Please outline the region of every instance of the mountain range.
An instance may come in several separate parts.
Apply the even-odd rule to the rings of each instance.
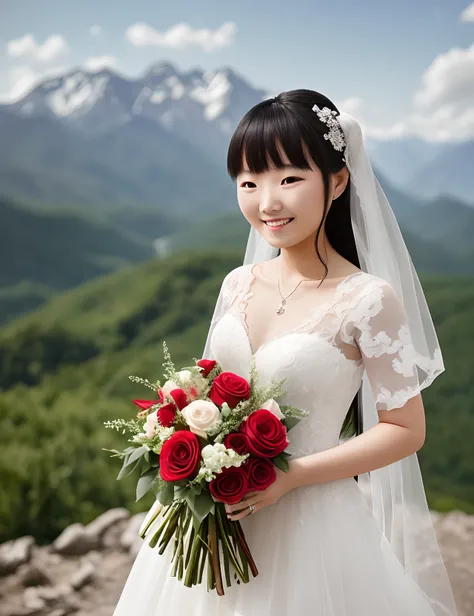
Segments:
[[[0,107],[0,253],[9,265],[0,276],[0,323],[34,309],[55,294],[127,265],[188,249],[233,247],[244,252],[249,227],[238,208],[234,185],[228,178],[224,164],[229,136],[243,113],[269,94],[254,87],[227,66],[212,73],[195,70],[180,74],[169,62],[153,65],[140,79],[126,79],[108,69],[94,73],[77,69],[42,83],[20,101]],[[473,276],[474,250],[471,239],[474,232],[474,209],[469,203],[444,194],[435,198],[423,198],[399,188],[401,177],[428,167],[462,147],[448,148],[413,140],[368,145],[376,173],[400,224],[415,265],[425,273]],[[470,183],[472,174],[465,172],[463,180]],[[396,182],[391,179],[398,169],[400,176]]]
[[[200,207],[210,213],[228,210],[234,201],[234,187],[227,177],[225,166],[228,141],[239,120],[249,108],[272,94],[268,91],[254,86],[227,65],[212,71],[193,70],[181,71],[169,62],[164,61],[152,65],[142,74],[133,79],[125,77],[110,69],[93,72],[76,67],[60,76],[46,79],[20,100],[0,106],[0,185],[7,196],[32,203],[110,208],[122,205],[143,204],[147,206],[179,208]],[[412,138],[384,141],[366,140],[375,166],[398,188],[422,197],[451,195],[474,206],[474,180],[470,170],[474,162],[474,141],[458,144],[435,144]]]

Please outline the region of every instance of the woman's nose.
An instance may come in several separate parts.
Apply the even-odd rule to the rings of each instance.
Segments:
[[[277,212],[281,210],[282,206],[281,202],[279,198],[275,196],[275,194],[270,191],[265,191],[267,192],[261,194],[260,201],[260,209],[261,213],[265,213],[268,214],[272,212]]]

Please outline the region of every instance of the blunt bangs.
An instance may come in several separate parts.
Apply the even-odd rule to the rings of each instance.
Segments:
[[[317,138],[311,134],[311,130],[299,116],[286,108],[283,104],[277,101],[263,101],[244,116],[233,134],[228,148],[227,165],[228,174],[234,180],[243,170],[244,154],[249,170],[254,173],[261,173],[269,170],[273,164],[275,168],[280,169],[284,168],[286,164],[281,158],[277,145],[280,144],[292,166],[303,169],[311,170],[311,166],[308,162],[303,149],[303,142],[307,148],[316,165],[321,168],[325,167],[324,154]],[[312,148],[307,144],[313,144]]]

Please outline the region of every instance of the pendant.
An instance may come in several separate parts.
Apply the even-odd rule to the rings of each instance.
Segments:
[[[286,303],[286,301],[284,298],[280,303],[277,310],[276,314],[278,315],[282,315],[285,311],[283,307]]]

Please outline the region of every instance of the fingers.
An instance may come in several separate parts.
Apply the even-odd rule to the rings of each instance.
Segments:
[[[236,521],[248,516],[249,515],[254,514],[259,511],[262,507],[262,501],[255,502],[255,509],[251,512],[248,505],[244,510],[232,513],[227,514],[228,519],[232,521]],[[248,503],[251,504],[253,503]]]
[[[256,504],[262,498],[261,493],[256,492],[251,497],[248,492],[243,500],[234,504],[225,504],[225,509],[227,513],[233,513],[244,509],[248,509],[249,505]]]

